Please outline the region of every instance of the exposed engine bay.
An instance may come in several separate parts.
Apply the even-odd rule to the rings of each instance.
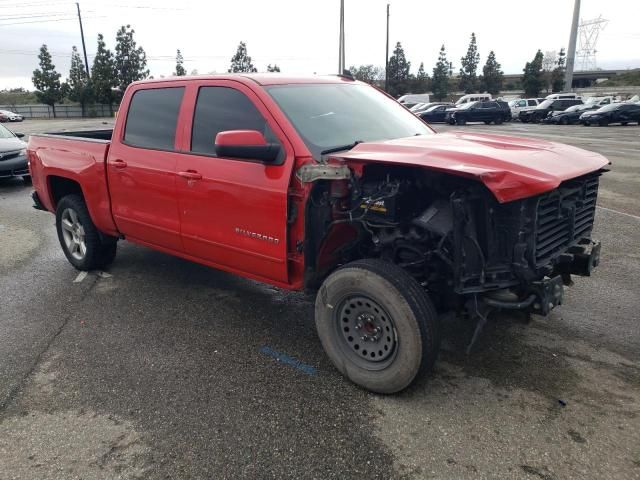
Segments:
[[[571,283],[571,274],[588,275],[599,260],[599,245],[591,239],[600,171],[565,182],[553,191],[531,198],[500,204],[481,182],[416,168],[392,167],[372,164],[364,167],[363,174],[348,179],[316,182],[308,208],[305,250],[307,266],[314,265],[316,269],[308,272],[311,284],[337,265],[361,258],[381,258],[399,265],[417,279],[440,309],[458,308],[472,298],[500,308],[526,309],[531,312],[545,315],[556,305],[562,303],[562,286]]]

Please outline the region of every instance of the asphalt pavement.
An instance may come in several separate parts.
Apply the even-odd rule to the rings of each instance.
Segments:
[[[513,124],[499,126],[469,125],[455,129],[524,135],[559,140],[603,153],[613,161],[612,170],[603,178],[594,235],[603,242],[602,263],[591,278],[578,278],[561,306],[548,318],[534,317],[530,324],[518,315],[494,316],[469,356],[463,352],[473,327],[461,319],[446,319],[442,353],[434,373],[398,396],[379,396],[363,391],[342,378],[327,360],[314,331],[313,298],[240,278],[121,241],[116,260],[107,272],[92,272],[83,278],[65,259],[56,240],[53,215],[31,209],[30,188],[17,179],[0,183],[0,479],[260,478],[559,479],[640,479],[640,127],[555,127]],[[24,132],[104,127],[102,121],[28,121],[11,127]]]

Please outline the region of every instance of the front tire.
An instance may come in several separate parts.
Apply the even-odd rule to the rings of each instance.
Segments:
[[[463,118],[457,118],[456,120],[456,124],[459,125],[464,125],[466,124],[466,120]]]
[[[56,228],[62,249],[69,262],[78,270],[87,271],[102,268],[111,263],[115,257],[117,245],[117,239],[110,237],[101,236],[90,217],[86,204],[80,195],[69,195],[62,198],[58,203],[56,210]]]
[[[419,376],[432,368],[436,360],[439,346],[439,324],[436,311],[430,299],[420,285],[404,270],[392,263],[374,259],[367,259],[352,262],[337,270],[326,279],[318,293],[315,306],[315,317],[318,334],[326,353],[339,371],[357,385],[374,392],[386,394],[396,393],[406,388]]]

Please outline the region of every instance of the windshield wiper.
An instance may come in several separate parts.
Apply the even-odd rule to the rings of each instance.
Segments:
[[[356,146],[357,145],[364,142],[362,140],[358,140],[354,142],[354,143],[346,145],[334,147],[324,150],[320,152],[320,155],[323,155],[337,152],[346,150],[350,150]]]

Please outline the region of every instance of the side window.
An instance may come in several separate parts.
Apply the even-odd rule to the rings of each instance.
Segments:
[[[184,91],[183,87],[164,88],[139,90],[135,92],[129,106],[126,121],[124,137],[124,143],[133,146],[164,150],[174,150],[175,139],[178,114]]]
[[[534,100],[528,100],[528,106],[536,106],[537,104],[538,103]]]
[[[257,130],[264,134],[268,141],[276,141],[275,136],[268,127],[266,121],[249,98],[241,92],[235,89],[227,87],[200,87],[196,103],[192,132],[191,145],[191,151],[194,152],[215,155],[214,145],[216,136],[220,131],[237,130]]]
[[[610,99],[604,99],[601,103],[602,105],[606,105],[610,103]]]

